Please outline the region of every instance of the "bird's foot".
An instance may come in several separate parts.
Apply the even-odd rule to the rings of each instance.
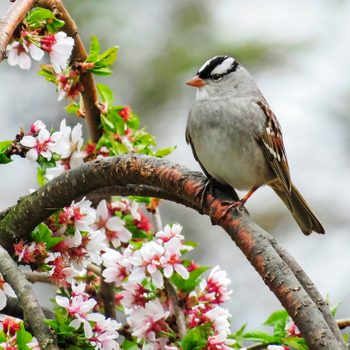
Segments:
[[[207,194],[212,193],[212,187],[214,183],[215,182],[213,178],[208,178],[205,182],[203,186],[201,186],[195,194],[194,199],[198,198],[200,195],[200,206],[201,212],[203,215],[204,211],[204,204],[205,198]]]
[[[245,210],[244,205],[245,201],[244,203],[241,199],[240,201],[224,201],[223,200],[222,205],[227,207],[225,209],[223,212],[220,216],[218,220],[219,223],[223,220],[225,219],[229,212],[233,209],[235,209],[240,212]]]
[[[227,206],[227,207],[220,216],[219,218],[219,222],[221,222],[227,215],[231,210],[235,208],[237,211],[241,212],[245,210],[244,205],[251,196],[259,187],[260,186],[254,186],[241,200],[237,201],[223,201],[222,204]]]

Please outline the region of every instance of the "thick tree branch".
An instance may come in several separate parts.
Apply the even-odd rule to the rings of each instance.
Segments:
[[[329,306],[323,298],[311,280],[305,272],[301,267],[289,253],[275,241],[271,242],[277,252],[289,267],[295,276],[306,291],[319,309],[322,313],[325,320],[333,333],[339,342],[343,342],[343,337],[340,331],[341,328],[335,323],[333,318],[329,310]]]
[[[56,344],[55,339],[48,326],[44,321],[45,319],[45,315],[38,301],[35,296],[31,285],[7,252],[0,245],[0,271],[3,275],[5,280],[12,286],[17,296],[24,313],[24,318],[29,324],[40,345],[40,348],[46,350],[58,350],[59,348]]]
[[[34,193],[21,199],[0,222],[0,241],[6,248],[11,250],[13,242],[20,239],[29,239],[29,232],[39,223],[57,209],[69,204],[73,199],[94,191],[115,186],[130,188],[129,196],[136,193],[132,191],[137,183],[138,194],[142,194],[142,189],[146,189],[144,195],[151,195],[174,200],[201,212],[200,199],[196,194],[203,185],[205,178],[200,174],[174,164],[167,160],[144,156],[127,154],[117,157],[107,158],[84,164],[81,168],[69,172],[58,177]],[[229,195],[214,187],[214,194],[208,193],[205,198],[205,203],[204,213],[210,216],[212,222],[219,224],[231,237],[286,309],[302,333],[310,349],[346,349],[344,342],[335,338],[323,315],[316,304],[285,262],[275,250],[277,243],[273,237],[257,226],[245,212],[232,211],[219,223],[219,219],[226,207],[223,203],[233,199]],[[150,193],[152,187],[162,190]]]
[[[7,315],[27,321],[24,318],[23,309],[19,303],[18,299],[14,298],[8,297],[6,301],[6,305],[4,309],[1,310],[1,313]],[[52,319],[54,318],[54,314],[51,310],[44,308],[42,308],[44,314],[47,319]]]

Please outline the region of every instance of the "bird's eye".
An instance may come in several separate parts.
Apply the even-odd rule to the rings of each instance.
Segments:
[[[224,76],[217,74],[215,74],[211,76],[212,80],[216,81],[220,81],[223,77]]]

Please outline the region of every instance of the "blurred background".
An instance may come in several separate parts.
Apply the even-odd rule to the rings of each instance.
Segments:
[[[310,276],[324,296],[329,295],[332,303],[342,302],[337,317],[350,317],[350,231],[350,190],[348,184],[350,177],[350,2],[343,0],[296,0],[292,2],[230,0],[124,1],[64,0],[76,21],[87,46],[91,33],[97,35],[104,49],[116,44],[120,46],[119,56],[112,76],[99,80],[112,86],[118,104],[130,104],[148,130],[156,136],[159,147],[177,145],[170,159],[194,169],[200,170],[184,137],[187,114],[196,92],[184,84],[206,60],[217,54],[230,54],[250,70],[281,123],[292,176],[296,185],[314,209],[326,229],[326,236],[314,235],[307,237],[302,234],[283,204],[269,188],[261,188],[246,205],[256,222],[275,236],[296,259]],[[219,265],[228,272],[234,292],[229,308],[233,316],[233,331],[248,321],[248,328],[258,327],[270,313],[282,307],[240,252],[221,229],[211,226],[209,219],[179,205],[163,202],[160,208],[164,222],[181,222],[186,238],[200,244],[192,256],[204,265]],[[13,139],[21,126],[27,129],[34,120],[41,119],[57,128],[61,119],[65,116],[72,125],[77,121],[62,110],[64,103],[58,104],[54,87],[35,74],[36,67],[29,71],[12,68],[5,61],[0,64],[0,95],[1,117],[0,140]],[[14,163],[1,167],[0,210],[15,203],[19,197],[28,193],[28,188],[37,188],[35,167],[18,158]],[[0,0],[0,18],[10,5],[10,1]]]

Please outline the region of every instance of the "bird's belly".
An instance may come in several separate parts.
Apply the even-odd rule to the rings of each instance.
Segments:
[[[197,132],[191,133],[191,139],[198,158],[201,164],[210,175],[219,182],[227,184],[239,190],[246,190],[251,188],[256,185],[260,186],[270,181],[273,177],[272,173],[257,142],[254,137],[248,134],[239,136],[234,132],[227,130],[227,132],[216,128],[206,128],[205,137],[197,137]],[[244,139],[244,142],[239,141]]]

